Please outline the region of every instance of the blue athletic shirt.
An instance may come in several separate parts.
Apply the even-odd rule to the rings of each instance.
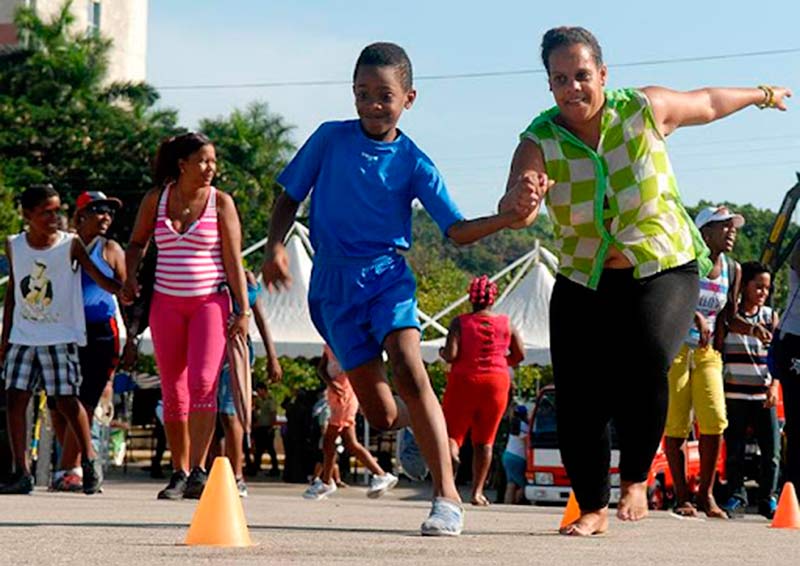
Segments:
[[[107,322],[116,315],[116,303],[112,294],[101,288],[86,272],[82,270],[81,277],[85,317],[86,323],[92,323]],[[114,278],[114,272],[112,268],[106,261],[103,256],[106,240],[102,238],[96,238],[88,255],[97,268],[107,277]]]
[[[331,258],[338,257],[370,258],[393,253],[398,249],[407,250],[411,244],[412,201],[417,197],[444,234],[455,223],[464,218],[449,196],[444,182],[434,163],[404,134],[399,131],[397,139],[391,142],[379,142],[366,137],[358,120],[323,123],[311,136],[276,180],[293,200],[302,202],[312,190],[310,213],[310,239],[318,256]]]

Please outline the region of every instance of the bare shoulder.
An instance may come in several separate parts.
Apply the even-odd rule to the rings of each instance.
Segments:
[[[235,208],[235,204],[233,198],[226,192],[220,189],[216,189],[216,199],[217,207],[221,210],[230,210],[231,208]]]

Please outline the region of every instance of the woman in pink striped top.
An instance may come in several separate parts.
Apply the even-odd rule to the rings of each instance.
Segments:
[[[230,297],[220,286],[227,281],[238,304],[247,305],[246,285],[241,255],[241,227],[233,199],[211,185],[216,171],[216,156],[213,143],[203,134],[189,133],[168,139],[161,144],[155,162],[155,188],[148,192],[141,203],[126,255],[129,278],[123,292],[130,300],[138,294],[139,286],[135,275],[149,243],[154,238],[158,251],[154,289],[149,318],[157,363],[161,377],[165,428],[171,451],[174,472],[167,487],[158,494],[159,499],[200,498],[207,476],[204,466],[215,424],[218,378],[225,354],[226,332],[246,334],[250,312],[246,310],[232,318],[226,329],[230,311]]]

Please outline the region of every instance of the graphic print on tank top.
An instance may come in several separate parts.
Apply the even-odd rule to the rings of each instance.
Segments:
[[[43,259],[34,260],[29,273],[20,280],[20,289],[24,302],[20,305],[22,317],[28,320],[40,322],[51,321],[55,323],[58,319],[48,312],[53,299],[53,285],[47,274],[48,265]]]

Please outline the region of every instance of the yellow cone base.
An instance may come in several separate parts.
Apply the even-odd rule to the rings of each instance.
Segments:
[[[217,457],[214,461],[209,477],[194,515],[184,543],[190,545],[233,547],[246,547],[252,545],[240,497],[237,489],[236,482],[229,460],[223,457]]]
[[[573,491],[570,491],[570,495],[568,501],[559,529],[562,529],[580,518],[581,514],[580,508],[576,499]]]

